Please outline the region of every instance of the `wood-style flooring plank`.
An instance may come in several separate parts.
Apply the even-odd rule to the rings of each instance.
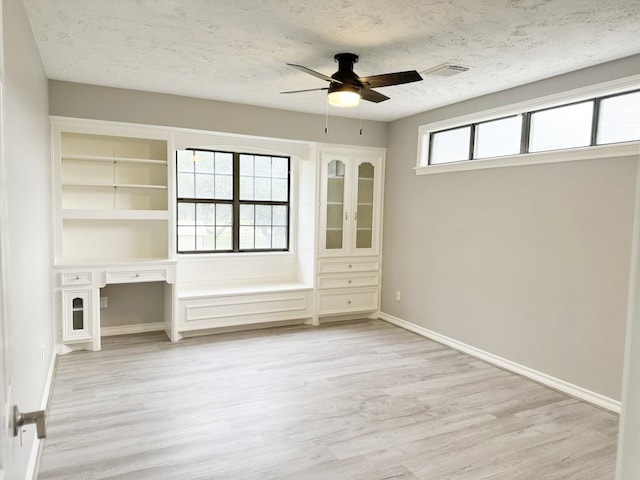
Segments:
[[[104,338],[101,352],[76,352],[59,357],[48,417],[48,431],[40,466],[40,480],[75,480],[124,479],[309,480],[609,480],[614,478],[618,417],[409,332],[377,320],[330,324],[317,327],[300,326],[190,338],[171,345],[163,334],[155,333]]]

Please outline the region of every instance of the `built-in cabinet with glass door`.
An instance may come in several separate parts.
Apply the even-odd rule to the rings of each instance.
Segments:
[[[381,202],[384,168],[384,149],[371,149],[332,148],[320,150],[319,188],[320,194],[319,211],[317,280],[318,288],[317,305],[318,317],[325,320],[335,316],[352,315],[378,311],[379,301]]]

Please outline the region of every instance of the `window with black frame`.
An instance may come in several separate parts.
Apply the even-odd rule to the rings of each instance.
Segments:
[[[290,157],[204,150],[185,150],[177,152],[177,252],[182,253],[246,252],[289,251],[290,188]]]
[[[435,165],[504,156],[508,156],[628,142],[640,142],[640,89],[544,108],[516,113],[501,118],[484,120],[434,131],[425,131],[428,138],[428,149],[422,163],[428,165]]]

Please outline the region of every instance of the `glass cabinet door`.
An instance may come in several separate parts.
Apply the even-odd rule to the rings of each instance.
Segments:
[[[62,335],[62,339],[64,343],[83,342],[92,340],[92,289],[84,290],[62,290],[62,316],[63,322]]]
[[[73,332],[82,331],[85,329],[86,316],[84,298],[80,297],[76,297],[72,299],[72,323],[71,328]]]
[[[355,218],[356,224],[356,228],[355,249],[371,249],[373,246],[373,237],[374,199],[375,169],[374,165],[368,162],[363,162],[358,165],[357,170],[357,201]]]
[[[332,160],[328,163],[326,181],[326,217],[325,246],[326,250],[340,250],[344,248],[345,208],[345,163],[339,160]]]

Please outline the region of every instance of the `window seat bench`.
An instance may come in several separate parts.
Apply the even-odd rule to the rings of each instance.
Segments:
[[[177,286],[177,332],[180,337],[187,333],[233,327],[290,321],[310,321],[313,316],[313,286],[293,281],[260,282],[252,281],[235,282],[231,281],[192,281],[182,282],[178,281]]]

